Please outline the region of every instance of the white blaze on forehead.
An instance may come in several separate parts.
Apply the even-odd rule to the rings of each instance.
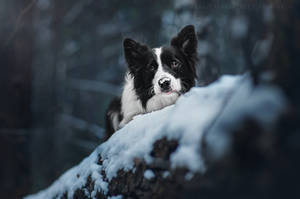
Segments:
[[[176,78],[168,72],[164,70],[163,65],[161,58],[162,51],[162,47],[158,48],[154,48],[153,50],[156,56],[156,60],[158,64],[158,67],[154,77],[153,81],[152,81],[155,94],[160,94],[162,93],[159,85],[159,81],[163,78],[167,78],[171,80],[171,84],[170,85],[172,90],[176,91],[180,91],[181,89],[181,83],[180,79]]]
[[[162,68],[161,56],[162,50],[161,46],[160,48],[154,48],[153,50],[157,58],[157,60],[156,60],[158,64],[158,66],[161,66]]]

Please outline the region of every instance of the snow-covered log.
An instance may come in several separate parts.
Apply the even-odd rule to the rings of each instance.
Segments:
[[[185,189],[185,185],[190,189],[189,185],[195,183],[194,179],[202,179],[209,170],[210,165],[214,164],[227,155],[231,153],[234,140],[232,132],[239,129],[243,122],[251,120],[261,128],[270,130],[286,106],[286,100],[280,89],[269,85],[254,86],[248,74],[243,76],[224,76],[216,82],[206,87],[194,88],[188,93],[180,97],[176,103],[159,111],[137,116],[127,125],[115,133],[109,140],[102,144],[88,157],[78,165],[68,171],[63,175],[47,189],[36,194],[26,197],[26,199],[53,198],[170,198],[176,198],[178,189]],[[201,189],[201,180],[194,190],[198,185]]]

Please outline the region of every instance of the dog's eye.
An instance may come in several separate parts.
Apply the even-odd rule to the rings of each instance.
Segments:
[[[154,71],[156,67],[156,66],[151,64],[151,65],[148,66],[148,70],[150,71]]]
[[[180,62],[176,60],[172,60],[171,63],[171,67],[174,68],[178,68],[180,66]]]
[[[151,71],[155,71],[157,67],[156,63],[154,61],[148,65],[148,70]]]

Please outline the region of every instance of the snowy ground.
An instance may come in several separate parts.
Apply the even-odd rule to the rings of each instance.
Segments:
[[[68,171],[55,182],[47,189],[36,194],[26,197],[26,199],[44,199],[58,197],[62,196],[66,191],[70,198],[76,189],[81,188],[85,185],[88,175],[95,181],[94,190],[91,195],[93,198],[98,190],[104,193],[108,193],[108,183],[104,181],[100,173],[101,169],[105,171],[108,182],[117,175],[117,171],[121,169],[126,171],[135,170],[133,159],[140,158],[151,164],[152,158],[150,155],[154,142],[164,137],[168,139],[178,140],[179,145],[176,151],[170,156],[171,168],[182,167],[188,168],[190,172],[185,179],[190,179],[196,171],[202,173],[206,170],[200,151],[200,145],[204,132],[207,133],[206,139],[209,149],[215,157],[221,156],[230,145],[230,133],[233,127],[241,120],[245,118],[251,118],[258,121],[268,129],[276,117],[282,110],[286,103],[284,97],[278,89],[268,86],[261,86],[254,89],[247,74],[243,76],[224,76],[218,81],[207,87],[194,88],[188,93],[180,97],[175,104],[158,111],[143,115],[136,116],[131,122],[117,132],[106,142],[102,144],[88,157],[82,161],[80,165],[76,166]],[[144,175],[145,179],[150,179],[154,177],[154,173],[150,170],[147,170]],[[97,164],[99,153],[102,158],[103,162],[102,166]],[[116,196],[116,198],[121,198],[121,196]]]

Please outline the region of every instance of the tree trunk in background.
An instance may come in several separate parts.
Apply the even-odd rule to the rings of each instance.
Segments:
[[[275,78],[275,83],[281,86],[291,100],[294,107],[297,108],[298,114],[300,110],[299,104],[300,98],[299,85],[300,71],[299,67],[300,63],[300,58],[299,54],[300,50],[300,2],[296,0],[285,1],[281,1],[277,0],[279,1],[274,1],[273,5],[275,11],[276,23],[274,23],[274,41],[271,53],[267,63],[267,67],[272,71]]]
[[[57,72],[56,68],[58,51],[57,46],[58,41],[57,37],[58,19],[61,15],[61,8],[57,8],[55,5],[55,1],[49,1],[49,5],[44,7],[38,7],[34,13],[34,22],[36,29],[36,38],[35,53],[36,57],[33,64],[33,108],[33,124],[30,149],[32,151],[31,158],[32,162],[31,166],[33,182],[32,191],[40,189],[48,185],[58,174],[60,171],[55,166],[59,161],[60,154],[57,150],[57,140],[61,139],[63,135],[58,136],[55,127],[55,117],[58,111],[56,84]],[[49,159],[55,160],[49,163]]]
[[[0,63],[1,67],[0,76],[0,88],[1,92],[0,103],[0,155],[1,159],[0,170],[0,186],[1,198],[18,198],[28,192],[31,186],[30,169],[30,157],[28,148],[29,142],[29,131],[32,124],[31,100],[32,86],[31,88],[32,80],[33,42],[34,34],[32,26],[32,5],[30,0],[20,1],[11,1],[7,0],[0,3],[1,8],[1,14],[6,13],[1,20],[1,24],[2,28],[0,34]],[[17,188],[14,190],[10,189],[13,187]]]

